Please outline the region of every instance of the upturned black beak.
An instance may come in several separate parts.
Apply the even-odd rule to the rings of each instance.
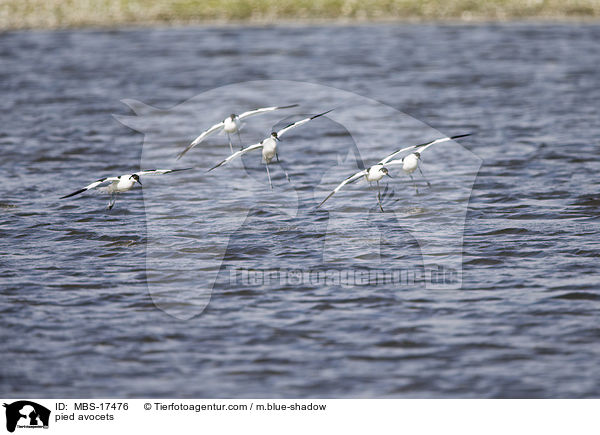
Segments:
[[[386,175],[390,178],[395,178],[393,177],[388,173],[390,172],[386,173]]]
[[[140,185],[141,187],[142,185],[140,178],[136,178],[136,180]]]
[[[281,141],[281,139],[279,137],[275,136],[275,138],[277,141]]]

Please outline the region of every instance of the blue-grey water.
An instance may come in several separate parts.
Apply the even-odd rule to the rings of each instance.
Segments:
[[[13,32],[0,34],[0,396],[92,397],[597,397],[600,390],[599,262],[600,164],[600,26],[593,24],[512,24],[150,29],[103,31]],[[370,162],[407,143],[435,138],[414,119],[446,134],[476,133],[459,144],[482,161],[468,199],[462,243],[462,283],[458,288],[430,289],[422,283],[343,286],[335,282],[230,282],[230,267],[302,271],[322,267],[328,224],[337,211],[363,212],[383,235],[377,264],[360,249],[340,249],[336,265],[348,271],[372,267],[412,267],[422,262],[418,236],[398,228],[417,230],[457,211],[442,202],[460,189],[440,175],[447,164],[457,174],[471,162],[441,150],[423,156],[423,169],[433,184],[429,190],[416,172],[421,194],[417,197],[407,176],[399,172],[389,184],[395,196],[383,206],[399,213],[377,213],[374,191],[358,185],[331,198],[325,211],[314,211],[317,201],[357,164],[344,165],[348,134],[329,119],[319,119],[280,146],[291,180],[288,184],[277,164],[271,168],[275,190],[248,194],[233,168],[220,168],[211,179],[203,171],[228,154],[223,135],[210,140],[206,158],[200,146],[179,162],[172,158],[164,164],[203,168],[144,181],[144,187],[121,196],[111,212],[104,210],[106,199],[95,195],[58,199],[98,178],[127,173],[176,153],[198,132],[230,113],[236,101],[242,110],[273,102],[234,92],[212,94],[212,105],[197,101],[174,118],[155,115],[155,136],[145,137],[112,117],[135,115],[120,99],[134,99],[164,110],[222,86],[264,80],[286,80],[326,86],[376,100],[404,114],[404,128],[391,128],[367,107],[345,126],[378,131],[373,153],[361,156]],[[211,250],[197,229],[215,237],[227,225],[232,234],[226,241],[222,270],[205,311],[195,314],[193,297],[168,298],[188,286],[203,263],[187,260]],[[287,104],[312,101],[324,110],[339,104],[322,95],[291,90]],[[328,240],[338,243],[370,229],[347,218]],[[244,159],[249,179],[266,188],[264,167],[249,155]],[[169,279],[156,278],[148,270],[157,262],[170,270]],[[440,230],[424,246],[446,243],[447,234]],[[187,208],[183,196],[200,204],[196,213]],[[343,168],[322,182],[329,168],[341,163]],[[275,118],[315,112],[314,106]],[[245,138],[262,139],[247,128]],[[176,237],[167,235],[176,224]]]

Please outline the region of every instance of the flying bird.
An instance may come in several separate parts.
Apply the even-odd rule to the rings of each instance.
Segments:
[[[240,129],[242,125],[240,121],[251,116],[270,112],[276,110],[297,107],[299,104],[292,104],[294,105],[265,107],[247,111],[239,115],[232,113],[227,118],[211,127],[203,132],[178,155],[177,159],[179,159],[191,149],[203,141],[208,136],[220,130],[227,134],[231,152],[233,153],[232,144],[230,134],[237,133],[241,143]]]
[[[333,109],[327,111],[301,120],[291,124],[277,131],[273,131],[270,136],[258,143],[249,146],[232,154],[228,157],[208,170],[209,172],[231,161],[236,158],[256,149],[262,148],[262,156],[266,164],[266,171],[271,189],[273,189],[269,169],[269,164],[275,156],[279,164],[279,159],[277,151],[277,143],[285,133],[316,118],[324,115],[332,111]],[[286,171],[284,170],[286,178],[289,183],[289,177]]]
[[[421,154],[432,145],[464,137],[472,135],[469,133],[465,134],[437,139],[423,144],[416,145],[416,150],[400,159],[386,161],[386,166],[390,166],[402,164],[402,170],[407,174],[408,174],[413,182],[417,194],[418,196],[418,188],[412,174],[417,168],[421,175],[425,180],[428,186],[432,186],[423,173],[419,164],[421,160]],[[401,151],[407,151],[404,149],[394,154],[390,157],[392,158]]]
[[[126,192],[132,189],[136,182],[141,186],[142,184],[140,178],[141,176],[152,175],[160,175],[175,172],[183,171],[193,169],[191,168],[187,168],[183,169],[159,169],[142,171],[131,174],[126,174],[114,177],[106,177],[98,180],[88,185],[83,188],[62,197],[60,199],[68,198],[80,194],[89,190],[94,189],[104,193],[110,194],[111,197],[107,209],[110,210],[114,206],[116,194]]]
[[[402,170],[410,176],[416,189],[416,184],[411,174],[418,168],[424,178],[424,176],[419,166],[420,157],[422,152],[432,145],[471,135],[471,133],[448,137],[440,138],[426,143],[411,146],[400,149],[387,156],[376,164],[366,169],[364,169],[350,176],[343,181],[316,207],[319,208],[332,196],[347,184],[351,183],[363,177],[370,183],[377,182],[378,192],[377,198],[380,209],[383,213],[383,208],[381,204],[381,194],[379,182],[385,175],[394,178],[389,175],[388,166],[402,165]],[[410,150],[414,151],[400,159],[393,160],[398,154]],[[429,182],[426,180],[429,186]]]

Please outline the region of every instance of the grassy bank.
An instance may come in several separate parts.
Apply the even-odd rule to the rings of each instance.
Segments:
[[[387,20],[462,20],[557,19],[600,19],[600,0],[371,0],[171,0],[0,0],[0,29],[97,27],[114,26],[147,25],[159,23],[190,23],[211,22],[224,23],[231,22],[268,23],[280,20],[344,20],[348,21]]]

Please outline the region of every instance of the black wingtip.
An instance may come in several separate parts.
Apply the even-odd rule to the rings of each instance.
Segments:
[[[87,189],[84,188],[64,196],[63,196],[58,199],[65,199],[76,195],[82,193],[86,191]]]
[[[453,136],[451,136],[450,139],[453,140],[455,139],[464,137],[472,135],[474,133],[468,133],[459,135]]]
[[[298,104],[294,104],[290,105],[284,106],[279,106],[278,109],[285,109],[297,107],[300,105]]]
[[[318,209],[321,208],[321,207],[327,200],[328,199],[331,197],[329,196],[323,200],[316,208]]]
[[[171,171],[174,172],[185,171],[195,169],[192,167],[188,168],[174,169]]]
[[[183,151],[178,154],[177,159],[178,160],[182,158],[187,152],[193,148],[193,146],[188,145]]]
[[[327,111],[313,116],[310,118],[311,120],[324,115],[336,109],[331,109]]]
[[[325,202],[335,194],[335,191],[331,191],[333,192],[329,193],[327,197],[316,207],[317,209],[321,207]]]
[[[220,166],[225,162],[223,161],[207,170],[206,172],[209,172],[215,169]]]

